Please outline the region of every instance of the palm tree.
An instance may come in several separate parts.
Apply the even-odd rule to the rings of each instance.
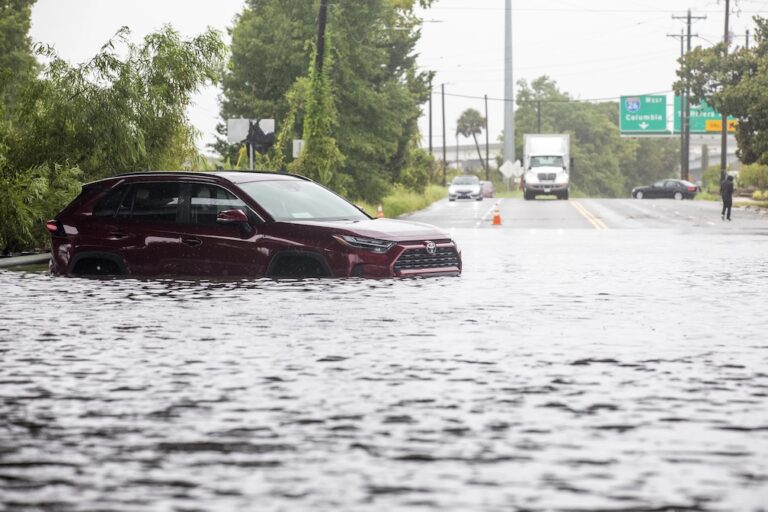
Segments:
[[[485,118],[475,109],[469,108],[463,112],[457,121],[457,134],[460,134],[465,137],[473,136],[478,155],[483,168],[486,174],[486,181],[488,178],[489,172],[486,161],[482,156],[477,139],[477,135],[482,133],[485,122]]]

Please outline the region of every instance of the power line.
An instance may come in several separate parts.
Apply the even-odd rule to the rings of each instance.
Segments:
[[[615,96],[613,97],[594,98],[584,99],[575,99],[571,98],[559,100],[546,99],[524,100],[517,99],[515,102],[522,103],[534,103],[538,102],[545,103],[590,103],[597,102],[616,101],[620,100],[621,96]],[[462,98],[467,99],[485,100],[485,96],[478,96],[450,93],[445,93],[445,96]],[[632,96],[657,95],[666,94],[672,92],[672,90],[666,90],[664,91],[660,91],[637,94]],[[488,101],[506,102],[505,98],[497,98],[487,97]],[[433,92],[434,95],[441,94]]]

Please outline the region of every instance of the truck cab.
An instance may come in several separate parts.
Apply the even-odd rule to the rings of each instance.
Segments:
[[[524,134],[524,173],[522,179],[522,186],[525,200],[535,199],[539,195],[553,195],[559,199],[568,199],[569,195],[570,161],[568,134]]]

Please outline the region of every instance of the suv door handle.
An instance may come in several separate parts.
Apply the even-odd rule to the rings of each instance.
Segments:
[[[128,233],[119,230],[115,230],[110,232],[109,233],[110,238],[114,240],[119,240],[129,237]]]
[[[188,237],[184,236],[186,237],[181,237],[181,242],[191,247],[196,247],[202,244],[202,240],[196,237]]]

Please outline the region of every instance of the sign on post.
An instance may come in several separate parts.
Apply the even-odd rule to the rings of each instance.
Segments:
[[[638,96],[620,96],[620,110],[619,123],[620,133],[637,135],[644,134],[669,134],[667,127],[667,103],[665,95],[642,95]]]
[[[275,124],[274,119],[249,119],[236,118],[227,120],[227,140],[230,144],[243,143],[247,144],[249,156],[249,169],[253,171],[253,152],[265,153],[275,142]]]

